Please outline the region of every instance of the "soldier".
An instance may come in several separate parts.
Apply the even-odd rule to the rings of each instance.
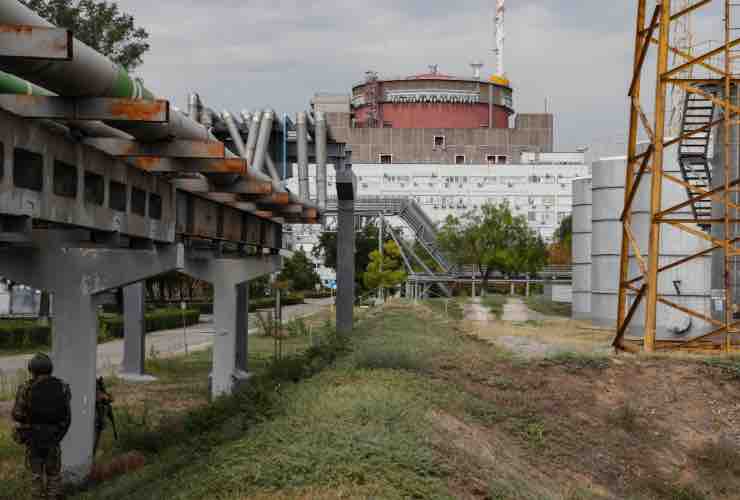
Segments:
[[[52,376],[53,366],[51,359],[47,355],[38,353],[28,362],[28,369],[32,378],[18,389],[12,417],[16,424],[13,437],[18,443],[26,446],[26,465],[32,472],[32,499],[59,500],[63,498],[61,475],[61,453],[60,444],[71,424],[71,394],[69,386],[61,380]]]

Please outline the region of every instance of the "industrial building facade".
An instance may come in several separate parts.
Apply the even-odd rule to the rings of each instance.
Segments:
[[[513,127],[509,126],[513,109],[513,92],[507,80],[493,76],[489,81],[438,74],[434,72],[405,78],[381,79],[371,75],[365,83],[353,87],[352,94],[344,95],[316,94],[312,100],[312,109],[326,113],[330,136],[351,146],[355,163],[399,164],[426,163],[460,165],[479,165],[509,163],[516,164],[522,162],[522,155],[529,153],[552,153],[554,146],[554,120],[552,114],[517,114],[513,119]]]

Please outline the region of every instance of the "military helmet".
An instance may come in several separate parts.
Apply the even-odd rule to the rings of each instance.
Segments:
[[[28,371],[34,375],[50,375],[53,370],[53,365],[52,361],[49,356],[43,353],[37,353],[29,360],[28,365]]]

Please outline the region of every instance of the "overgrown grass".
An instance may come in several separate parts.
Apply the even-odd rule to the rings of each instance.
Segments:
[[[602,370],[609,367],[610,361],[608,356],[592,353],[585,353],[570,351],[562,351],[545,358],[544,363],[561,365],[571,370],[576,370],[591,369]]]
[[[551,316],[571,317],[572,313],[572,304],[553,302],[544,298],[544,296],[531,296],[525,298],[525,302],[528,307],[534,311],[544,315]]]
[[[501,319],[503,312],[503,308],[507,301],[507,296],[501,295],[494,294],[490,295],[486,295],[483,299],[483,304],[488,307],[491,313],[495,315],[496,319]]]
[[[451,319],[458,320],[463,319],[464,313],[463,304],[468,300],[464,298],[440,298],[429,300],[427,303],[433,310]]]

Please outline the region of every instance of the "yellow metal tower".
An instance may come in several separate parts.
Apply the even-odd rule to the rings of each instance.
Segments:
[[[736,144],[731,137],[737,134],[739,110],[738,100],[738,73],[734,64],[740,39],[733,36],[740,32],[734,22],[739,4],[730,0],[654,1],[638,0],[634,63],[629,90],[630,108],[628,159],[624,201],[617,330],[614,346],[619,349],[651,352],[661,349],[680,349],[730,352],[740,347],[734,293],[737,287],[737,260],[740,255],[739,185]],[[714,261],[723,267],[724,286],[713,302],[717,305],[712,314],[677,303],[659,292],[659,278],[669,271],[708,254],[720,256]],[[697,55],[675,45],[684,41],[675,39],[682,29],[673,29],[693,13],[711,15],[719,9],[723,11],[722,17],[716,16],[714,34],[721,31],[723,40]],[[656,339],[657,304],[676,310],[709,324],[712,328],[704,334],[686,341]],[[693,255],[668,262],[660,260],[661,229],[668,225],[688,235],[705,240],[710,247]],[[650,177],[650,232],[647,248],[640,248],[632,225],[633,205],[638,188],[646,176]],[[672,138],[668,130],[671,106],[668,93],[676,87],[690,98],[696,109],[712,109],[697,119],[687,120],[685,107],[678,134]],[[675,183],[685,188],[689,195],[687,201],[671,206],[664,206],[663,183]],[[649,70],[655,78],[654,113],[650,120],[642,105],[643,97],[653,97],[642,85]],[[664,170],[664,163],[673,157],[673,149],[681,165],[683,179]],[[645,327],[630,328],[640,305],[644,303]],[[711,134],[715,134],[715,157],[720,161],[710,162],[707,155]],[[638,144],[640,129],[649,139],[646,148],[641,149]],[[651,47],[657,48],[653,65],[648,54]],[[692,214],[680,212],[687,207],[692,207]],[[691,175],[687,174],[683,166],[691,166]],[[680,59],[671,63],[671,55]]]

